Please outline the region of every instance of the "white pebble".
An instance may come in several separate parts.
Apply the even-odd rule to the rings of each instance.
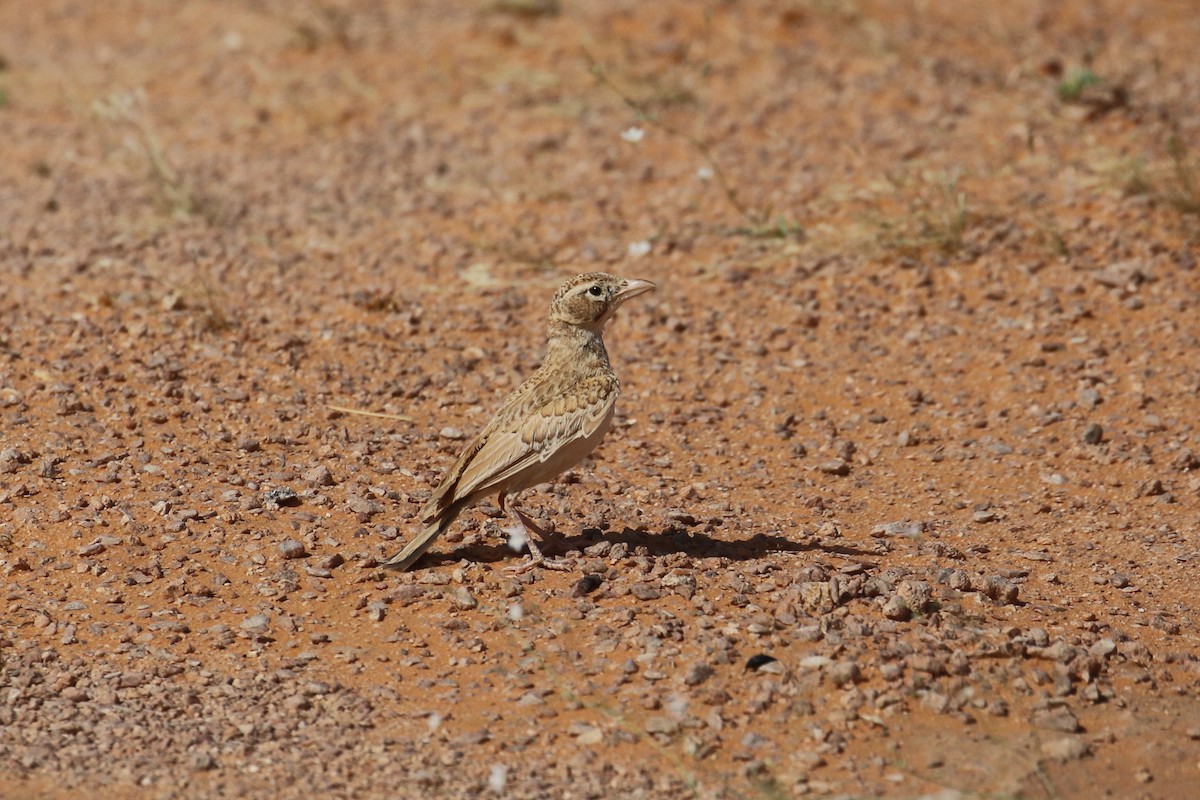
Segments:
[[[488,783],[489,788],[496,794],[501,794],[505,791],[508,771],[508,766],[501,764],[494,764],[491,768]]]

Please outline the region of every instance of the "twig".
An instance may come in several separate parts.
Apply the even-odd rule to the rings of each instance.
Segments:
[[[386,419],[409,422],[414,422],[413,418],[404,415],[375,412],[357,409],[331,404],[327,404],[327,408],[343,413],[355,415],[367,416],[377,418]]]

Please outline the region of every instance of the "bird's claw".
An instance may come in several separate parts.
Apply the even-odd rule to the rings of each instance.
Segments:
[[[515,574],[523,574],[539,566],[548,569],[559,571],[570,571],[572,568],[570,564],[562,560],[556,559],[548,559],[540,555],[535,557],[531,556],[529,561],[522,564],[514,565],[505,568],[505,571]]]

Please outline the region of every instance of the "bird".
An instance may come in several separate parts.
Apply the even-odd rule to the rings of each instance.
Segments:
[[[424,527],[405,547],[381,565],[400,572],[412,566],[464,510],[495,494],[501,513],[508,513],[525,531],[530,560],[509,570],[521,573],[538,566],[566,570],[566,565],[545,558],[533,537],[545,539],[545,533],[516,505],[516,496],[522,491],[551,480],[579,463],[597,447],[611,426],[621,386],[613,370],[602,337],[606,325],[624,302],[656,289],[655,283],[640,279],[625,279],[601,272],[587,272],[564,281],[550,303],[545,356],[539,368],[507,397],[489,423],[468,443],[421,510],[419,518]]]

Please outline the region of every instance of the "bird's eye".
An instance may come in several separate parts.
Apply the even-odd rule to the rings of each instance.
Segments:
[[[602,293],[602,289],[597,285],[592,285],[588,291],[593,297],[600,297]]]

